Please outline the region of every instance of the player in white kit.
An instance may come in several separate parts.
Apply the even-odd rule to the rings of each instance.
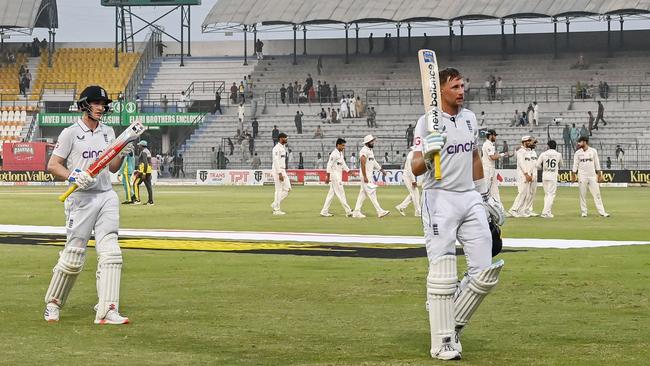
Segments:
[[[281,211],[281,203],[288,195],[291,190],[291,185],[286,172],[286,160],[287,154],[286,149],[286,145],[288,137],[285,133],[280,133],[278,136],[279,142],[272,148],[272,172],[274,180],[275,189],[274,200],[271,206],[274,215],[285,215],[285,212]]]
[[[460,334],[483,299],[497,283],[500,271],[504,264],[502,260],[492,263],[492,236],[488,219],[500,225],[504,223],[503,207],[489,195],[489,185],[484,178],[481,160],[477,149],[478,129],[475,114],[461,106],[464,100],[464,85],[462,76],[456,69],[448,68],[440,72],[442,117],[435,117],[435,111],[419,118],[416,126],[414,140],[415,150],[412,165],[413,173],[417,176],[423,175],[422,219],[429,266],[426,286],[431,338],[430,354],[434,358],[443,360],[460,359],[462,350]],[[468,264],[467,273],[459,284],[457,277],[456,240],[462,245]],[[434,178],[433,153],[440,153],[442,179],[438,181]],[[439,131],[429,132],[427,128],[427,118],[438,118]]]
[[[533,161],[531,157],[531,147],[534,143],[534,138],[530,136],[522,136],[522,146],[516,151],[517,167],[517,183],[518,193],[511,208],[508,212],[511,217],[529,217],[526,211],[526,205],[532,189],[531,186],[536,183],[533,178],[533,171],[535,168],[536,159]]]
[[[528,168],[532,175],[532,182],[530,182],[528,193],[524,201],[522,209],[523,211],[523,216],[528,217],[536,217],[540,215],[533,211],[533,207],[534,201],[537,189],[538,171],[536,166],[537,158],[536,146],[538,142],[537,140],[533,138],[533,141],[530,147],[528,158],[526,161]]]
[[[536,167],[538,169],[542,169],[542,181],[545,194],[544,201],[544,206],[541,217],[546,218],[553,218],[552,207],[556,193],[557,185],[558,170],[563,164],[562,155],[556,151],[556,143],[553,139],[547,142],[548,149],[541,154],[540,155],[537,160]]]
[[[322,209],[319,215],[326,217],[334,216],[328,211],[333,198],[336,195],[344,209],[347,217],[352,216],[352,211],[347,202],[343,185],[342,175],[342,171],[349,172],[349,169],[345,161],[343,153],[345,148],[346,141],[339,137],[336,142],[336,148],[331,153],[326,167],[327,174],[326,183],[330,185],[328,193]]]
[[[602,180],[602,172],[597,151],[588,145],[589,139],[585,136],[581,136],[578,140],[579,149],[575,153],[573,166],[572,170],[573,174],[573,180],[578,182],[580,194],[580,208],[582,217],[587,217],[586,191],[590,191],[599,214],[604,217],[611,216],[605,211],[599,189],[599,184]]]
[[[353,218],[363,218],[367,217],[360,211],[366,197],[368,197],[376,210],[379,218],[386,216],[391,212],[382,209],[378,202],[376,194],[377,185],[373,182],[373,172],[376,170],[380,171],[384,176],[386,174],[382,167],[375,159],[373,150],[375,139],[372,135],[366,135],[363,140],[364,146],[359,153],[360,170],[359,175],[361,179],[360,190],[355,206],[353,214]]]
[[[405,161],[403,171],[403,181],[409,193],[401,203],[395,207],[402,216],[406,216],[405,210],[412,201],[415,210],[415,217],[421,217],[421,210],[420,193],[417,184],[416,178],[411,169],[411,163],[414,153],[415,146],[411,146],[411,150],[408,154]]]
[[[77,184],[78,189],[67,198],[64,203],[66,220],[66,243],[53,270],[53,275],[45,296],[46,309],[43,316],[47,322],[55,322],[59,320],[60,310],[64,305],[77,277],[82,270],[86,257],[87,244],[94,230],[98,263],[96,275],[98,300],[96,308],[95,324],[127,324],[129,319],[119,314],[119,300],[121,273],[123,260],[118,241],[119,211],[119,200],[111,184],[110,172],[117,173],[122,163],[123,157],[134,151],[130,143],[108,166],[93,178],[85,171],[108,146],[116,138],[113,129],[100,121],[101,117],[108,112],[111,100],[104,88],[97,86],[88,86],[81,94],[77,106],[84,113],[78,121],[62,131],[48,163],[48,170],[57,177]]]
[[[482,161],[484,175],[485,179],[489,186],[489,194],[499,202],[501,202],[499,191],[495,165],[496,161],[505,155],[504,153],[497,153],[495,143],[497,134],[494,129],[488,129],[486,135],[486,139],[482,147],[482,153],[481,157]]]

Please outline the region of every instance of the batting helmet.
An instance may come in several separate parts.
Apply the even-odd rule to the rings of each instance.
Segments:
[[[501,252],[503,246],[503,242],[501,236],[501,231],[498,225],[497,225],[490,220],[489,223],[489,227],[491,232],[492,240],[492,257],[496,256],[497,255]]]
[[[104,113],[108,113],[110,109],[109,104],[113,102],[109,97],[107,92],[102,86],[92,85],[87,87],[83,90],[77,103],[78,108],[82,111],[87,112],[92,118],[92,114],[90,112],[90,102],[96,101],[104,102]]]

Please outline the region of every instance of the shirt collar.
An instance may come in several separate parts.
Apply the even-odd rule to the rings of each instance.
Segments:
[[[93,133],[97,131],[101,131],[103,127],[103,125],[100,121],[98,124],[97,128],[93,131],[85,124],[81,118],[80,117],[77,121],[78,126],[82,129],[83,132],[89,132]]]

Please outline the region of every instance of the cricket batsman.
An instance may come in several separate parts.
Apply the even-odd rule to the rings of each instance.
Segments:
[[[118,242],[119,208],[118,196],[112,187],[109,170],[114,173],[118,171],[125,155],[133,152],[133,144],[128,144],[108,166],[95,177],[91,177],[85,170],[115,138],[114,130],[101,122],[102,116],[108,112],[112,101],[104,88],[97,86],[88,86],[81,94],[77,104],[83,115],[71,126],[62,131],[48,163],[48,171],[57,177],[76,184],[79,188],[67,198],[64,203],[66,220],[66,243],[53,270],[53,275],[45,296],[44,319],[49,322],[57,322],[60,317],[60,310],[64,305],[77,277],[83,268],[86,257],[87,244],[94,230],[98,263],[96,275],[98,302],[96,308],[95,324],[127,324],[129,319],[119,314],[120,284],[123,259]]]
[[[291,190],[291,185],[286,172],[286,158],[287,156],[286,147],[288,136],[284,133],[280,133],[278,136],[279,142],[272,148],[272,173],[274,178],[275,188],[274,200],[271,206],[274,215],[285,215],[286,213],[281,210],[281,203],[288,195]]]
[[[464,82],[459,70],[448,68],[439,72],[439,85],[441,92],[439,130],[430,132],[426,126],[433,124],[426,119],[437,117],[430,111],[417,121],[414,138],[415,150],[412,163],[412,170],[415,176],[423,176],[422,220],[429,267],[426,283],[431,341],[430,353],[433,358],[443,360],[460,359],[462,350],[460,339],[461,333],[484,298],[497,284],[500,272],[504,264],[503,260],[492,263],[493,240],[489,220],[499,225],[504,223],[503,207],[489,195],[489,183],[484,179],[483,169],[477,146],[478,140],[478,128],[475,114],[462,106],[464,99]],[[457,273],[456,241],[462,245],[467,261],[467,271],[462,281],[458,282]],[[442,180],[435,180],[433,156],[440,153]]]
[[[326,169],[327,172],[326,183],[330,185],[328,193],[322,209],[320,215],[324,217],[329,217],[334,216],[328,211],[334,196],[336,195],[344,209],[347,217],[352,216],[352,211],[347,202],[343,185],[342,176],[342,171],[349,172],[349,169],[345,161],[343,153],[345,148],[346,142],[343,138],[338,138],[336,142],[336,148],[331,152]]]
[[[406,216],[405,210],[412,201],[415,210],[415,216],[420,218],[421,213],[420,193],[417,184],[416,178],[412,171],[411,162],[413,158],[415,145],[412,145],[404,163],[403,174],[403,181],[409,193],[401,203],[395,207],[402,216]]]
[[[547,142],[548,149],[539,155],[536,165],[536,169],[542,169],[542,183],[545,194],[544,201],[544,207],[541,216],[543,218],[553,218],[552,209],[557,188],[558,169],[563,165],[562,155],[556,150],[557,144],[553,139]]]
[[[379,218],[387,216],[391,212],[387,210],[383,210],[378,202],[376,192],[377,186],[373,180],[373,172],[376,170],[380,171],[384,176],[386,173],[379,163],[375,159],[373,150],[375,139],[372,135],[366,135],[363,140],[364,146],[359,153],[360,170],[359,175],[361,179],[360,191],[356,202],[353,214],[353,218],[365,218],[366,216],[360,211],[367,196],[368,197],[376,210]]]

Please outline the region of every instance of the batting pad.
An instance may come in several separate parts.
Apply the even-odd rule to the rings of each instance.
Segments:
[[[123,261],[121,252],[109,252],[100,254],[98,259],[97,284],[99,302],[97,310],[96,319],[100,320],[104,318],[109,310],[113,309],[117,311],[119,307],[119,297],[122,265]]]
[[[59,259],[53,270],[53,275],[49,286],[45,296],[45,304],[53,302],[59,305],[59,307],[63,307],[79,273],[82,271],[86,256],[85,252],[86,248],[66,247],[59,253]]]
[[[504,265],[504,260],[499,260],[475,276],[470,276],[466,274],[461,282],[459,290],[454,302],[455,310],[455,315],[456,329],[460,332],[470,319],[485,297],[497,284],[500,272]]]
[[[457,288],[457,280],[456,255],[444,255],[433,260],[429,265],[429,270],[427,278],[427,295],[429,318],[431,333],[431,353],[438,352],[444,342],[448,342],[453,337],[455,329],[454,314],[454,303],[453,298]]]

